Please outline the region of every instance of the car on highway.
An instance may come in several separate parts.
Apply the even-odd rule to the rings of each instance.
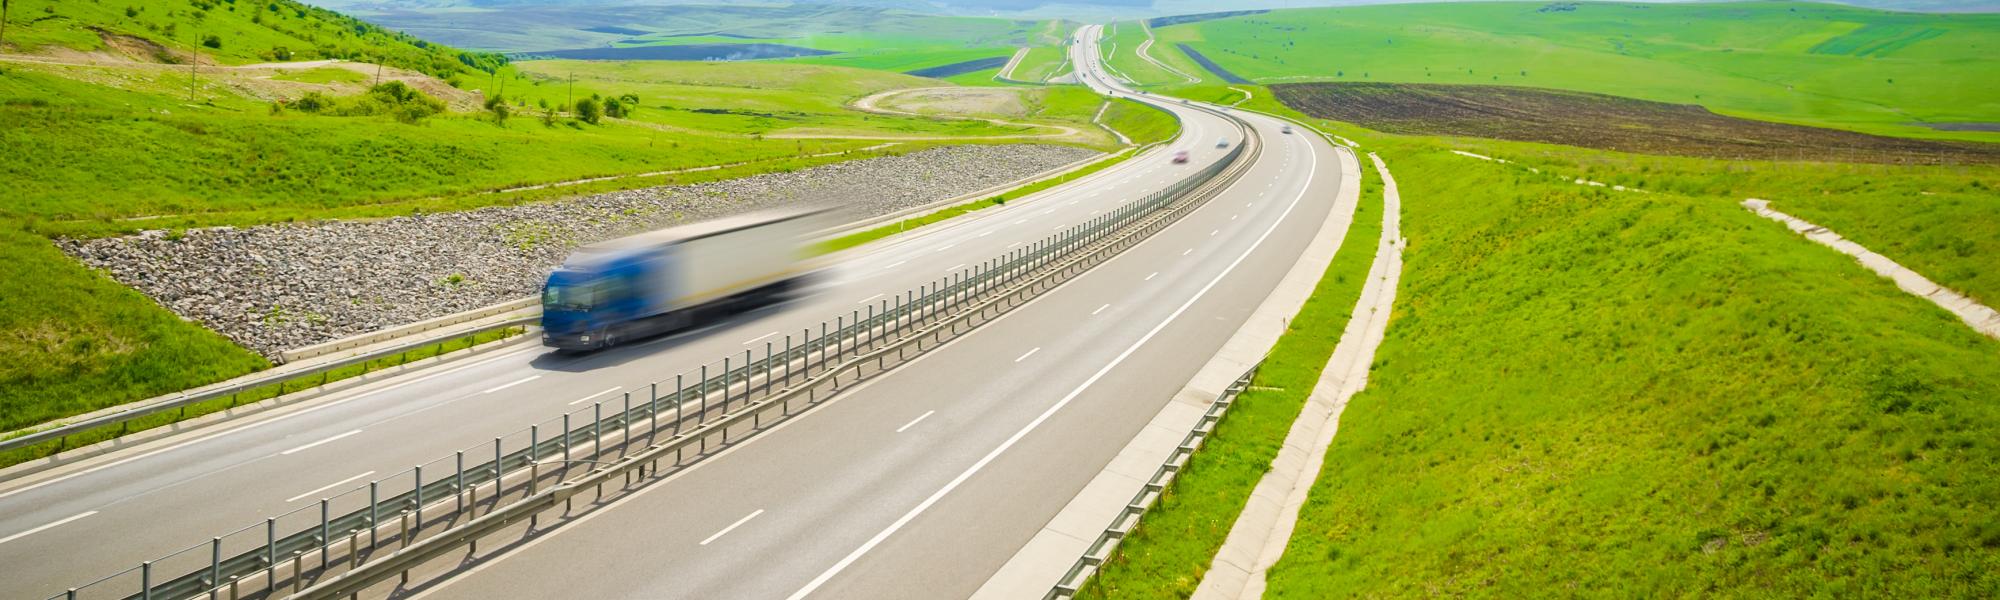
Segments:
[[[1218,139],[1216,144],[1216,148],[1221,149],[1225,149],[1229,146],[1229,142],[1226,138]]]
[[[1186,164],[1189,160],[1189,155],[1188,151],[1182,150],[1183,151],[1178,151],[1173,155],[1172,162],[1175,164]]]
[[[1286,134],[1292,134],[1294,129],[1289,125],[1283,125],[1281,128],[1281,133]]]

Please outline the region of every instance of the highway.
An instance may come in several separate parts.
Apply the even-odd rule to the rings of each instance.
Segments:
[[[809,414],[523,544],[482,555],[477,565],[406,594],[422,598],[562,597],[639,598],[962,598],[970,595],[1091,479],[1231,336],[1286,272],[1332,210],[1353,211],[1352,201],[1336,207],[1336,191],[1345,176],[1333,148],[1315,137],[1283,134],[1276,120],[1244,114],[1266,146],[1259,160],[1241,180],[1187,218],[1059,289],[896,372],[865,384]],[[1097,28],[1087,26],[1073,62],[1087,67],[1085,80],[1102,92],[1125,93],[1104,74],[1095,57]],[[1176,104],[1163,104],[1193,122],[1211,118]],[[1190,135],[1212,150],[1213,137]]]
[[[608,510],[430,593],[444,597],[569,596],[579,589],[538,587],[562,582],[614,597],[787,597],[812,585],[824,597],[967,595],[1117,451],[1258,304],[1330,208],[1341,174],[1330,147],[1313,138],[1278,134],[1276,121],[1247,116],[1267,146],[1257,166],[1231,189],[1181,223],[982,331],[627,501],[638,506]],[[690,332],[580,357],[554,355],[532,345],[380,381],[312,401],[178,434],[3,484],[0,491],[0,596],[41,598],[337,494],[570,411],[581,411],[688,368],[754,347],[994,256],[1150,192],[1223,155],[1215,140],[1240,144],[1236,126],[1209,112],[1162,102],[1186,123],[1179,141],[1059,188],[868,247],[844,257],[829,282],[811,297]],[[1093,87],[1120,94],[1091,57],[1077,57]],[[1187,166],[1168,161],[1180,149],[1195,156]],[[552,569],[571,576],[541,579]],[[1072,51],[1095,53],[1091,42]]]
[[[181,433],[0,485],[0,573],[0,598],[42,598],[239,529],[262,524],[265,517],[313,506],[319,499],[466,450],[572,410],[586,420],[595,401],[615,407],[625,391],[643,393],[643,386],[697,365],[782,340],[783,336],[910,289],[1077,223],[1163,186],[1221,156],[1217,138],[1241,144],[1236,126],[1210,113],[1175,106],[1187,132],[1178,141],[1062,187],[875,244],[843,257],[827,284],[804,300],[755,312],[692,332],[583,356],[554,355],[537,346],[520,346],[483,357],[379,381],[303,403]],[[1214,223],[1219,233],[1206,243],[1189,239],[1184,249],[1196,254],[1159,264],[1159,277],[1118,287],[1166,291],[1186,284],[1179,266],[1210,262],[1218,244],[1241,237],[1266,209],[1243,205],[1240,222]],[[1102,341],[1067,336],[1070,342],[1053,339],[1006,375],[1069,360],[1078,349],[1064,344]],[[1129,293],[1098,315],[1100,324],[1122,323],[1158,306]],[[914,438],[971,418],[959,408],[948,408],[904,432]],[[1184,149],[1195,157],[1186,165],[1171,164],[1169,155]],[[748,532],[795,516],[773,512]],[[1275,162],[1257,177],[1274,178],[1280,171]],[[1037,338],[1018,332],[985,336]],[[849,418],[829,410],[829,422]],[[969,437],[961,451],[979,448]],[[1275,147],[1266,161],[1286,155]]]

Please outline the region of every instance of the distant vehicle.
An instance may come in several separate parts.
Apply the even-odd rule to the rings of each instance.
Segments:
[[[1180,103],[1185,104],[1189,104],[1189,101],[1186,99],[1182,99],[1181,98]]]
[[[1175,164],[1186,164],[1189,160],[1189,152],[1184,150],[1178,151],[1173,155],[1172,162]]]
[[[706,310],[747,306],[781,299],[801,287],[809,270],[804,265],[807,237],[817,227],[816,211],[757,213],[658,231],[585,246],[573,252],[543,285],[543,345],[565,350],[596,350],[638,337],[691,326],[697,314]]]
[[[1287,124],[1281,127],[1281,133],[1286,134],[1292,134],[1293,130],[1291,126]]]
[[[1216,146],[1219,149],[1227,148],[1229,145],[1228,139],[1224,138],[1222,139],[1218,139]]]

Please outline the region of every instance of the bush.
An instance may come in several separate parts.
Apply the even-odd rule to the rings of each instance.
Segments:
[[[202,45],[212,49],[222,49],[222,40],[216,35],[211,34],[203,36]]]
[[[584,122],[592,124],[596,124],[600,122],[602,117],[602,110],[597,100],[589,98],[577,101],[575,108],[575,113],[578,119]]]
[[[496,123],[504,125],[505,121],[511,116],[511,109],[503,97],[496,95],[487,99],[484,104],[485,109],[489,112]]]
[[[626,118],[628,110],[625,104],[617,99],[606,99],[604,102],[604,115],[613,118]]]

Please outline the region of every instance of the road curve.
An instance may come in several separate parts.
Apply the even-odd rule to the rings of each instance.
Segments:
[[[493,439],[574,410],[586,418],[593,403],[604,400],[615,407],[623,394],[691,367],[770,342],[782,348],[783,336],[861,307],[863,302],[915,288],[963,265],[988,259],[1159,188],[1224,153],[1213,145],[1218,136],[1239,144],[1235,127],[1208,113],[1184,109],[1187,132],[1177,141],[1061,187],[871,245],[838,264],[830,282],[806,300],[745,315],[692,332],[583,356],[560,356],[532,346],[371,383],[317,399],[143,443],[0,485],[0,573],[0,597],[42,598],[245,527],[261,525],[265,517],[312,507],[317,500],[470,448],[473,457]],[[1170,154],[1188,150],[1199,160],[1187,165],[1171,164]]]
[[[1220,348],[1284,275],[1332,208],[1343,174],[1333,148],[1314,136],[1286,135],[1274,119],[1243,114],[1265,147],[1247,175],[1188,217],[1077,279],[899,371],[871,381],[824,407],[531,541],[480,555],[475,567],[410,595],[425,598],[545,597],[668,598],[966,598],[1068,502]],[[1073,48],[1088,84],[1111,95],[1131,92],[1105,75],[1090,43]],[[1167,109],[1212,133],[1221,126],[1215,113],[1146,96],[1131,97]],[[1206,153],[1215,149],[1212,136],[1192,135]]]

